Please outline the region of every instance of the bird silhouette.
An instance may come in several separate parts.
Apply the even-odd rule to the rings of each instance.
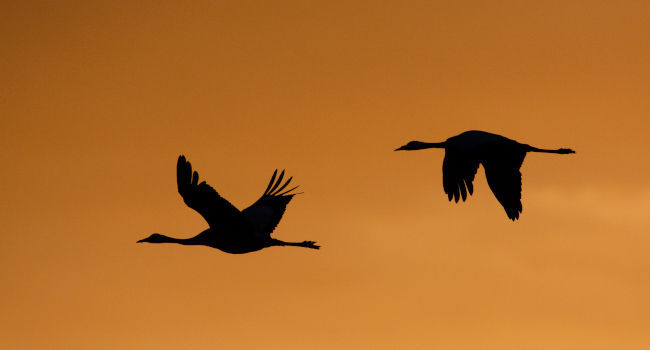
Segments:
[[[450,202],[453,198],[457,203],[461,197],[464,202],[468,195],[473,195],[473,181],[479,165],[483,165],[488,184],[497,199],[504,208],[509,219],[516,220],[522,211],[521,196],[521,176],[520,169],[527,152],[537,152],[563,154],[576,153],[569,148],[551,149],[542,149],[518,142],[499,135],[482,131],[471,130],[449,138],[445,142],[435,143],[412,141],[394,150],[418,150],[432,148],[445,148],[445,154],[443,162],[443,188]]]
[[[136,242],[161,243],[176,243],[186,245],[203,245],[216,248],[227,253],[236,254],[248,253],[272,246],[295,246],[316,249],[321,248],[312,241],[294,242],[286,242],[275,239],[270,236],[278,224],[288,204],[296,193],[290,193],[299,186],[283,191],[291,181],[292,177],[281,185],[284,175],[284,170],[280,174],[276,181],[277,169],[273,174],[267,188],[259,199],[249,207],[240,211],[225,199],[220,196],[213,188],[204,181],[199,183],[199,177],[197,172],[192,170],[191,165],[182,154],[178,159],[177,166],[177,180],[178,190],[186,205],[198,212],[209,223],[209,228],[194,237],[185,239],[174,238],[156,233]]]

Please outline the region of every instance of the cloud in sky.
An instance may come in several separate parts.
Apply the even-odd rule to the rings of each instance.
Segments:
[[[583,187],[571,189],[556,187],[530,188],[526,189],[526,197],[529,198],[527,206],[541,206],[551,211],[558,212],[570,213],[595,220],[613,222],[619,224],[642,225],[650,223],[650,185],[642,188],[624,187],[617,188],[613,187],[598,188],[594,187]]]

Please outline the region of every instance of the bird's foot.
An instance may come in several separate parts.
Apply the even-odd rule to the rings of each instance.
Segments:
[[[315,249],[319,249],[320,247],[321,246],[314,244],[317,242],[311,241],[303,241],[302,244],[303,248],[304,247]]]

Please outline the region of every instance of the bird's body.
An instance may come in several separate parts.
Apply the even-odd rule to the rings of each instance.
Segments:
[[[473,180],[479,165],[483,165],[488,183],[498,201],[502,204],[508,217],[513,221],[517,219],[522,211],[521,196],[521,174],[519,170],[522,164],[527,152],[537,152],[562,154],[575,153],[573,150],[564,148],[558,149],[542,149],[518,142],[499,135],[482,131],[471,130],[449,138],[445,141],[440,143],[433,143],[413,141],[395,150],[416,150],[432,148],[445,148],[445,157],[443,163],[443,188],[450,201],[454,199],[457,203],[461,197],[464,202],[469,194],[473,194]]]
[[[192,238],[182,239],[170,237],[155,233],[137,242],[162,243],[176,243],[186,245],[202,245],[212,247],[231,254],[239,254],[251,252],[273,246],[298,246],[316,249],[320,248],[313,241],[295,242],[286,242],[272,238],[270,235],[278,224],[289,202],[295,194],[291,193],[297,186],[283,192],[292,179],[290,178],[280,187],[284,174],[284,170],[276,180],[277,170],[275,171],[267,188],[262,196],[252,205],[241,212],[222,197],[209,185],[204,181],[199,184],[197,171],[192,172],[191,164],[186,160],[184,156],[180,156],[177,165],[177,177],[178,191],[187,205],[201,214],[208,223],[210,227]]]
[[[522,145],[515,141],[499,135],[487,132],[471,130],[449,138],[445,142],[446,146],[445,148],[466,152],[479,152],[483,150],[487,150],[489,145],[511,145],[509,146]]]

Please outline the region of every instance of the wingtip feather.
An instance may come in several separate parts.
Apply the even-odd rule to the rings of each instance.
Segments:
[[[300,186],[296,186],[279,194],[275,194],[278,196],[291,195],[300,194],[303,192],[299,193],[295,193],[291,194],[288,193],[298,188]]]
[[[198,172],[196,171],[194,171],[192,177],[191,185],[196,186],[198,183]],[[191,169],[190,170],[191,172]]]
[[[267,194],[269,190],[273,184],[277,175],[277,170],[276,168],[271,178],[267,187],[264,192],[264,194]]]
[[[280,184],[284,176],[285,172],[285,170],[283,170],[280,174],[280,175],[273,186],[270,190],[265,193],[271,195],[276,189]]]
[[[273,195],[276,195],[284,189],[291,181],[293,177],[290,177],[283,185],[272,193],[269,194]]]

